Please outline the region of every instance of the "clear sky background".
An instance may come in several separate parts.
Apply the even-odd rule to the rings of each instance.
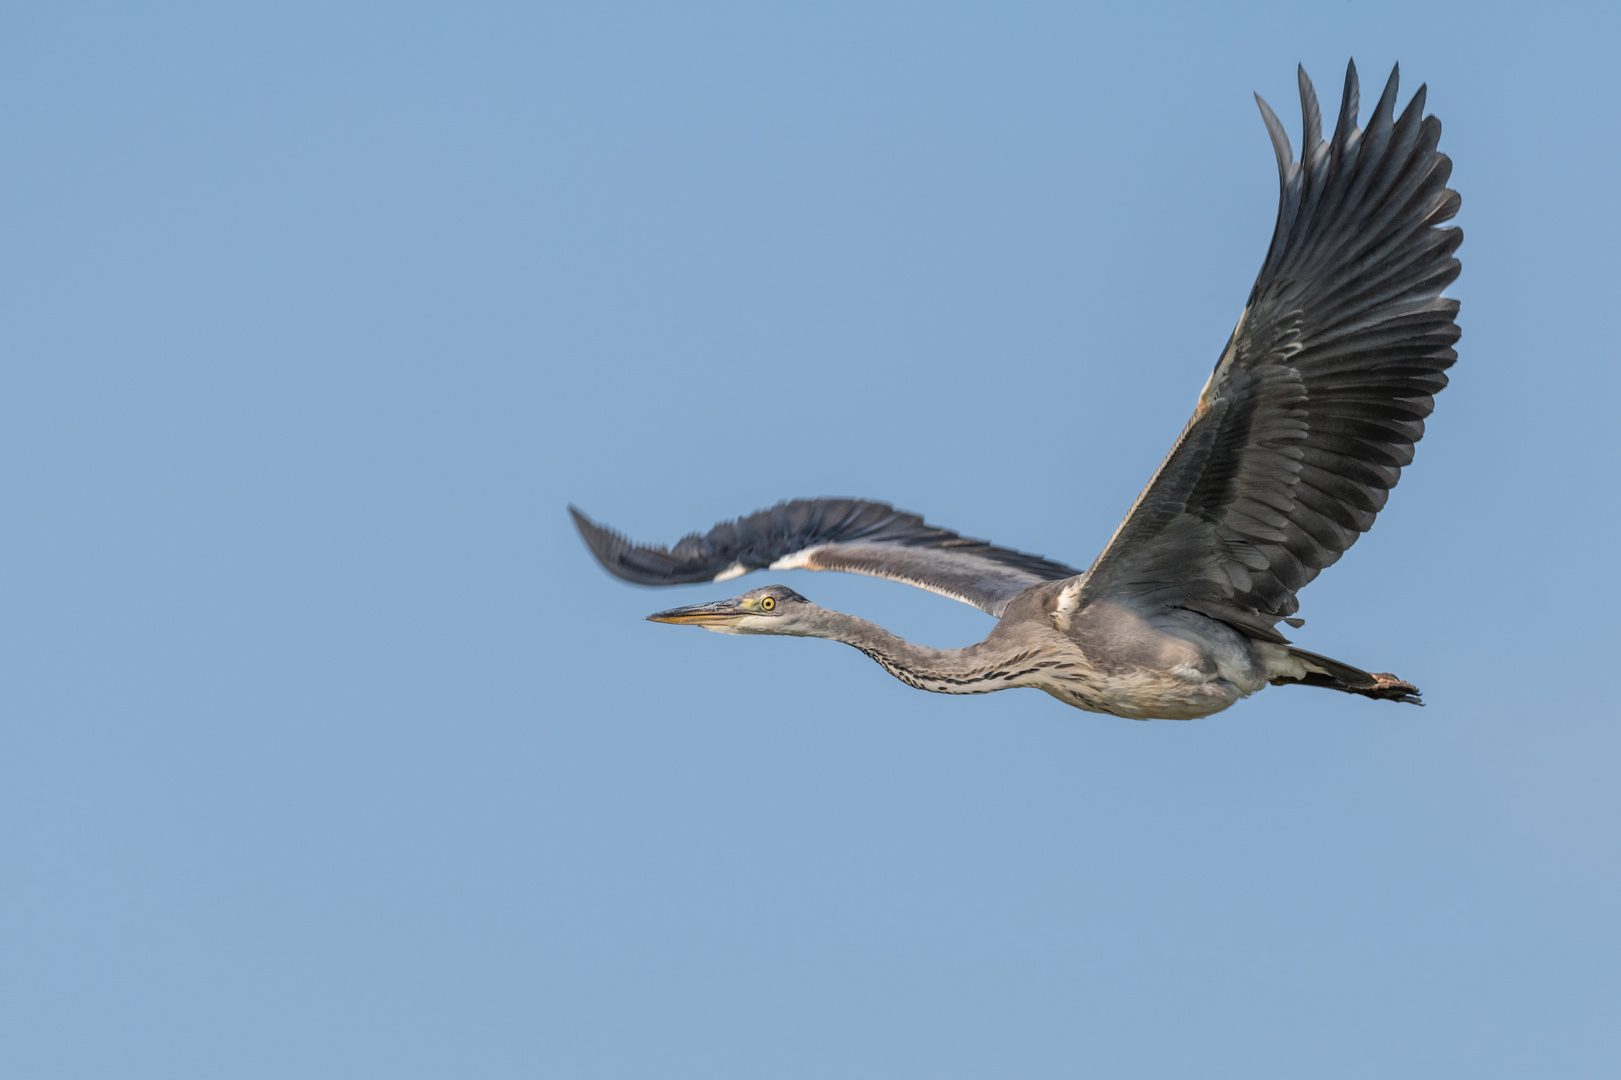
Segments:
[[[1133,1078],[1621,1076],[1621,740],[1616,699],[1618,88],[1616,5],[1308,5],[816,4],[341,5],[9,4],[0,20],[3,600],[0,611],[0,1073],[17,1077]],[[886,582],[795,572],[658,592],[610,580],[572,534],[566,503],[659,543],[794,495],[884,498],[965,533],[1083,565],[1098,551],[1183,424],[1259,268],[1275,216],[1276,170],[1252,90],[1299,132],[1294,65],[1304,61],[1331,112],[1350,55],[1370,103],[1398,59],[1405,97],[1425,81],[1463,199],[1462,355],[1412,467],[1373,532],[1303,595],[1300,645],[1421,684],[1426,710],[1285,687],[1195,723],[1134,722],[1074,711],[1033,690],[957,699],[912,691],[851,649],[821,641],[730,638],[640,621],[647,612],[776,581],[934,646],[976,641],[991,620],[966,606]]]

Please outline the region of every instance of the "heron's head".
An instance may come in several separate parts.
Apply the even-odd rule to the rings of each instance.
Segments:
[[[814,615],[822,610],[793,590],[783,586],[773,585],[752,590],[732,599],[666,610],[647,616],[648,621],[696,625],[712,631],[733,634],[760,634],[803,635]]]

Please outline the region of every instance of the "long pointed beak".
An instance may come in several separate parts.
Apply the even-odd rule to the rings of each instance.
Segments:
[[[745,610],[734,600],[725,600],[711,603],[677,608],[659,612],[645,617],[649,621],[676,624],[690,624],[704,626],[727,626],[734,625],[749,612]]]

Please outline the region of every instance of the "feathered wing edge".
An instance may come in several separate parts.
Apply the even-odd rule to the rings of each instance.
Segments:
[[[1298,610],[1295,594],[1369,529],[1412,454],[1455,353],[1457,302],[1439,295],[1457,275],[1461,231],[1436,227],[1454,217],[1461,200],[1446,186],[1451,162],[1437,150],[1441,123],[1423,115],[1426,92],[1422,86],[1399,118],[1393,114],[1399,73],[1394,70],[1364,132],[1356,127],[1360,94],[1354,64],[1349,66],[1335,134],[1323,142],[1317,98],[1302,68],[1299,73],[1305,145],[1298,163],[1275,113],[1257,96],[1281,176],[1276,230],[1246,308],[1182,435],[1079,589],[1070,594],[1075,605],[1106,595],[1188,608],[1219,618],[1254,636],[1282,641],[1273,624]]]
[[[597,560],[614,576],[638,584],[655,586],[729,580],[759,568],[838,570],[904,582],[965,602],[999,615],[1007,600],[1032,584],[1074,576],[1080,572],[1066,565],[930,526],[921,517],[880,502],[837,498],[787,501],[737,520],[720,523],[704,535],[690,534],[671,547],[637,544],[570,507],[576,527]]]

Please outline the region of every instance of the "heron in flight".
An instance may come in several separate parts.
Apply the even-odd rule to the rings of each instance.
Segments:
[[[1304,121],[1300,161],[1272,109],[1256,96],[1278,163],[1281,192],[1275,233],[1253,290],[1183,432],[1098,558],[1087,571],[959,535],[883,503],[848,499],[794,500],[685,538],[671,548],[636,545],[570,507],[584,541],[607,571],[645,586],[729,580],[757,569],[839,570],[904,582],[974,605],[1000,620],[983,642],[955,650],[913,644],[864,619],[820,607],[786,586],[769,585],[726,600],[658,612],[649,619],[728,633],[828,638],[853,645],[910,686],[954,695],[1032,686],[1081,709],[1135,719],[1188,719],[1212,714],[1271,684],[1315,686],[1384,700],[1422,704],[1415,685],[1293,647],[1276,624],[1298,627],[1296,594],[1370,528],[1412,454],[1455,356],[1457,302],[1440,294],[1459,274],[1460,229],[1439,227],[1456,215],[1461,199],[1447,187],[1451,161],[1437,150],[1442,124],[1424,113],[1424,86],[1396,117],[1398,73],[1394,70],[1364,129],[1358,127],[1359,89],[1354,63],[1349,67],[1334,134],[1323,141],[1317,96],[1303,69],[1297,74]]]

